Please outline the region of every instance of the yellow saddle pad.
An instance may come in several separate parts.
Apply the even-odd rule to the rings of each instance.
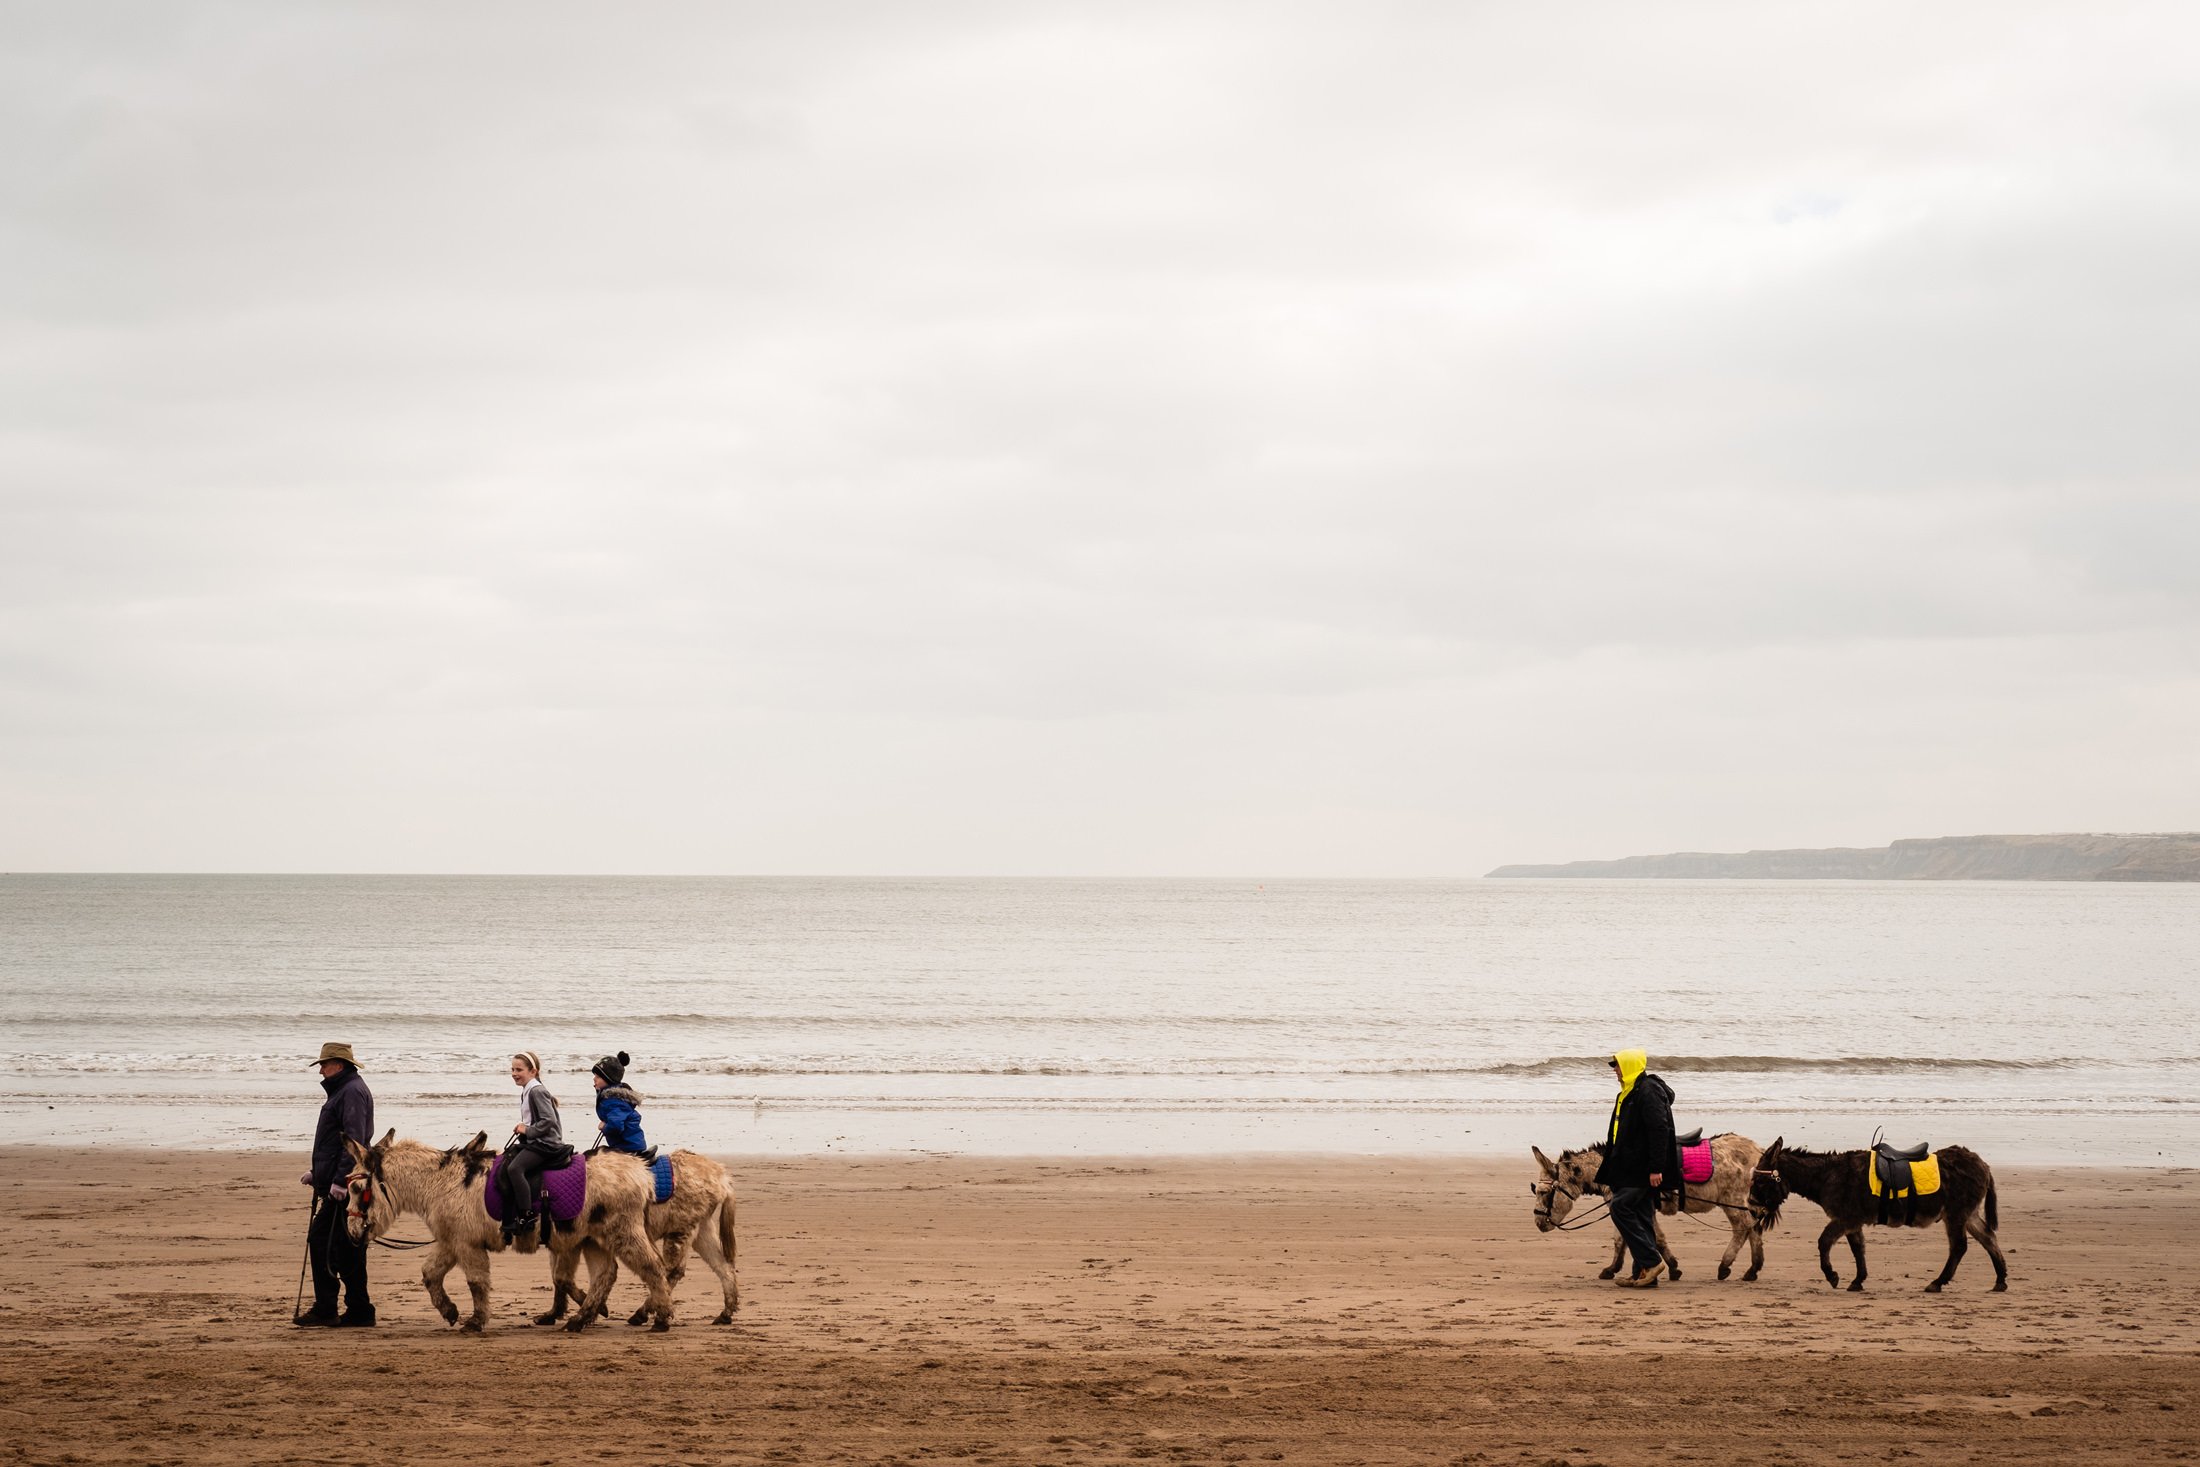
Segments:
[[[1898,1192],[1896,1196],[1926,1196],[1937,1192],[1941,1186],[1940,1170],[1937,1152],[1922,1160],[1910,1163],[1912,1187]],[[1867,1169],[1871,1195],[1878,1196],[1883,1192],[1877,1164]]]

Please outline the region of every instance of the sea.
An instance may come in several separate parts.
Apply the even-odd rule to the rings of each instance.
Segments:
[[[0,875],[0,1143],[303,1150],[322,1094],[310,1065],[324,1040],[351,1043],[376,1094],[378,1126],[439,1144],[508,1131],[517,1111],[508,1055],[537,1051],[577,1141],[592,1133],[588,1064],[623,1049],[652,1140],[733,1154],[926,1153],[1134,1155],[1160,1153],[1524,1154],[1596,1139],[1610,1110],[1609,1052],[1639,1046],[1676,1091],[1679,1124],[1829,1146],[1960,1142],[2007,1163],[2200,1165],[2200,886],[2014,882],[1081,880],[626,877]]]

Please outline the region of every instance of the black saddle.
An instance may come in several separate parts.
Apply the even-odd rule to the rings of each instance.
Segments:
[[[1931,1153],[1927,1142],[1907,1148],[1897,1148],[1882,1142],[1874,1142],[1870,1164],[1876,1171],[1879,1186],[1878,1219],[1882,1225],[1914,1223],[1917,1210],[1917,1199],[1912,1171],[1913,1163],[1925,1160]]]
[[[1700,1126],[1688,1133],[1677,1135],[1675,1139],[1675,1144],[1680,1147],[1690,1147],[1701,1144],[1704,1135]]]

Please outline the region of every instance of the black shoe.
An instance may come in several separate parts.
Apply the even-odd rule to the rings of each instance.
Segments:
[[[363,1310],[355,1309],[346,1311],[331,1322],[331,1327],[340,1328],[371,1328],[376,1326],[376,1315],[371,1307]]]
[[[294,1316],[293,1325],[301,1328],[330,1327],[336,1325],[340,1316],[332,1309],[325,1312],[317,1309]]]

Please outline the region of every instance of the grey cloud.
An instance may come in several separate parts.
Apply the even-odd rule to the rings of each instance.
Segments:
[[[1433,871],[1690,842],[1881,839],[1953,826],[2200,824],[2172,771],[2200,718],[2194,683],[2194,449],[2182,397],[2200,338],[2188,268],[2200,229],[2188,17],[2171,7],[1588,11],[1287,7],[475,7],[448,13],[335,6],[84,7],[7,17],[0,164],[0,824],[0,864]],[[2150,720],[2107,780],[2072,703]]]

